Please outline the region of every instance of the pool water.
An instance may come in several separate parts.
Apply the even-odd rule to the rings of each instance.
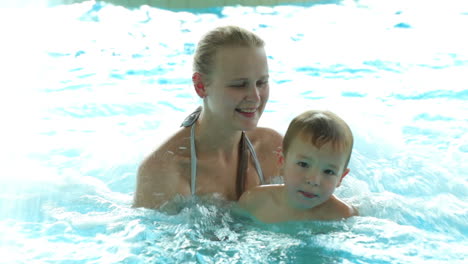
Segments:
[[[0,9],[0,22],[4,26],[0,56],[2,96],[0,101],[3,123],[0,154],[4,164],[0,179],[0,254],[2,263],[463,263],[468,256],[468,73],[468,41],[465,32],[468,27],[468,4],[463,1],[391,1],[367,1],[294,6],[216,8],[205,10],[165,10],[152,7],[128,8],[91,2],[38,9]],[[355,145],[350,164],[350,171],[336,195],[359,208],[361,216],[338,222],[295,222],[271,225],[256,222],[238,210],[235,204],[215,196],[173,200],[168,212],[131,208],[137,168],[142,159],[178,127],[183,118],[201,103],[190,86],[191,60],[196,43],[202,34],[215,25],[236,24],[256,32],[265,39],[269,56],[271,96],[260,124],[284,132],[294,116],[308,109],[328,109],[342,116],[354,131]]]

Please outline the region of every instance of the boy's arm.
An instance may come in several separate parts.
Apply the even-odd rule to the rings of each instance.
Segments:
[[[255,212],[258,210],[260,202],[259,201],[259,195],[260,197],[259,189],[260,188],[256,187],[243,193],[239,200],[238,201],[239,206],[248,212],[253,215],[255,215]]]
[[[356,206],[351,205],[350,208],[351,206],[350,212],[351,210],[351,216],[359,216],[359,211]]]
[[[273,194],[277,191],[274,185],[262,185],[254,188],[245,192],[241,197],[238,202],[239,206],[245,210],[251,215],[257,219],[257,220],[264,221],[265,219],[269,219],[270,210],[274,210],[273,199]]]
[[[329,216],[330,219],[335,220],[347,218],[360,215],[359,214],[358,210],[356,207],[345,202],[333,195],[330,200],[332,203],[330,208],[328,212]]]

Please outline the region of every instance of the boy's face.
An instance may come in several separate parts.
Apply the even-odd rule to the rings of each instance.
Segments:
[[[288,201],[294,208],[307,209],[313,208],[327,201],[349,171],[349,169],[344,167],[347,159],[347,155],[346,151],[335,151],[331,142],[322,145],[320,149],[315,146],[306,138],[299,134],[291,143],[283,164],[285,183],[288,195]]]

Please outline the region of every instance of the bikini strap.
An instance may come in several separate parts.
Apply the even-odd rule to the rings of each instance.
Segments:
[[[261,185],[265,184],[265,182],[262,170],[254,148],[251,142],[245,134],[245,140],[250,152],[252,156],[253,161],[258,175],[259,176],[260,184]]]
[[[238,164],[237,169],[236,186],[236,190],[237,200],[239,200],[241,196],[245,189],[245,182],[247,174],[248,164],[248,153],[246,145],[246,139],[245,141],[246,136],[244,131],[242,131],[241,138],[239,144]]]
[[[190,144],[191,150],[190,148],[191,156],[191,192],[192,196],[194,196],[196,192],[196,187],[197,167],[197,159],[195,145],[195,126],[196,122],[193,122],[192,126],[191,127],[190,140]]]
[[[200,114],[202,110],[202,106],[199,106],[194,112],[184,119],[184,120],[181,125],[181,127],[189,127],[193,125],[199,117]]]
[[[249,151],[251,155],[260,181],[260,185],[266,184],[265,183],[261,167],[252,144],[248,138],[244,131],[242,131],[241,138],[239,145],[239,157],[237,174],[236,183],[236,189],[237,199],[239,199],[245,189],[245,183],[247,175]]]
[[[196,192],[196,188],[197,166],[197,160],[195,142],[195,128],[196,120],[198,119],[202,109],[202,107],[200,106],[182,122],[181,126],[186,127],[187,127],[191,126],[190,137],[190,142],[191,164],[191,192],[192,196],[194,196]]]
[[[251,142],[248,138],[244,131],[242,131],[241,140],[239,144],[239,159],[238,164],[236,186],[236,190],[238,197],[243,193],[245,185],[245,178],[247,174],[248,161],[248,157],[247,148],[251,154],[261,185],[265,184],[263,173],[254,148]],[[197,163],[197,159],[195,141],[195,127],[196,121],[201,113],[202,107],[200,106],[182,122],[181,126],[186,127],[191,126],[190,136],[191,170],[191,193],[193,197],[196,192]]]

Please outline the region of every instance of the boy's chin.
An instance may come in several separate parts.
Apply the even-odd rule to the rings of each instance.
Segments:
[[[294,208],[298,210],[310,210],[316,207],[316,205],[295,205]]]
[[[289,203],[289,205],[293,208],[297,210],[307,210],[312,209],[318,205],[314,203],[309,203],[302,201],[297,201],[297,200]]]

